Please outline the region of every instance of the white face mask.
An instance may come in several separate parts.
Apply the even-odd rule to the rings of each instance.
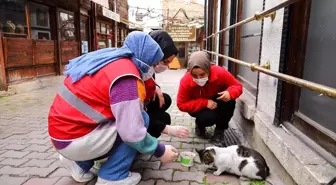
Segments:
[[[155,68],[154,68],[156,73],[160,73],[163,72],[168,69],[168,66],[167,66],[163,64],[157,64],[159,65],[155,66]]]
[[[152,78],[153,74],[154,76],[155,71],[153,67],[150,67],[149,71],[146,73],[142,73],[142,80],[145,81],[151,78]]]
[[[208,80],[208,77],[204,77],[204,78],[197,79],[193,78],[193,80],[196,84],[200,86],[204,86]]]

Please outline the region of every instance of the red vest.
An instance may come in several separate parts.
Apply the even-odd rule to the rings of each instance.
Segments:
[[[56,96],[50,110],[48,120],[48,127],[50,136],[55,139],[64,140],[69,140],[81,137],[89,133],[98,126],[97,122],[105,121],[101,119],[114,119],[113,113],[111,111],[109,91],[114,81],[122,76],[131,75],[138,77],[140,80],[140,74],[136,67],[130,59],[125,59],[120,59],[109,64],[104,67],[91,76],[87,75],[72,85],[71,77],[67,77],[64,81],[64,85],[61,90]]]

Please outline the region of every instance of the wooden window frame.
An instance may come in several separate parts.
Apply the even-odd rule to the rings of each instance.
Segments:
[[[91,33],[90,24],[91,26],[90,21],[90,16],[86,15],[80,14],[80,21],[85,20],[87,24],[87,30],[86,28],[88,39],[88,52],[92,51],[91,40]],[[83,54],[81,48],[80,50],[81,54]],[[80,41],[81,43],[82,39],[80,36]],[[80,26],[80,23],[79,24]]]
[[[289,75],[301,78],[303,77],[304,65],[306,53],[307,38],[309,29],[310,13],[312,2],[312,0],[307,0],[305,1],[300,1],[294,4],[289,7],[289,14],[288,21],[289,19],[288,38],[287,47],[285,57],[286,57],[285,68],[285,73]],[[283,89],[281,97],[280,114],[280,123],[287,122],[291,123],[296,128],[316,143],[326,151],[330,153],[336,158],[336,140],[333,139],[332,135],[335,136],[332,132],[324,128],[317,123],[303,115],[299,111],[300,88],[296,86],[286,83],[282,84]]]
[[[226,12],[227,6],[227,0],[221,0],[220,20],[220,30],[225,28],[227,26],[226,24],[226,20],[227,10]],[[219,36],[219,54],[224,54],[225,52],[225,33],[221,33]],[[218,65],[220,66],[224,66],[224,58],[220,57],[219,56]]]

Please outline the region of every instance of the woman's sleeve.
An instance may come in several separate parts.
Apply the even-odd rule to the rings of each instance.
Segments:
[[[143,82],[136,77],[132,76],[126,76],[117,80],[112,86],[110,90],[110,103],[113,114],[115,118],[118,133],[123,141],[130,146],[134,148],[141,153],[146,154],[153,154],[157,157],[161,157],[164,153],[165,147],[164,145],[159,143],[158,140],[147,133],[147,128],[149,124],[149,118],[147,114],[144,110],[144,106],[143,103],[146,96],[145,88]]]

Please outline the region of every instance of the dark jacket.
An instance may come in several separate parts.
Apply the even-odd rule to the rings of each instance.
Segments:
[[[156,31],[152,31],[148,34],[160,45],[160,47],[164,54],[164,56],[162,59],[162,60],[166,59],[172,55],[177,55],[178,53],[178,51],[172,39],[168,33],[164,31],[160,30],[154,30]]]

